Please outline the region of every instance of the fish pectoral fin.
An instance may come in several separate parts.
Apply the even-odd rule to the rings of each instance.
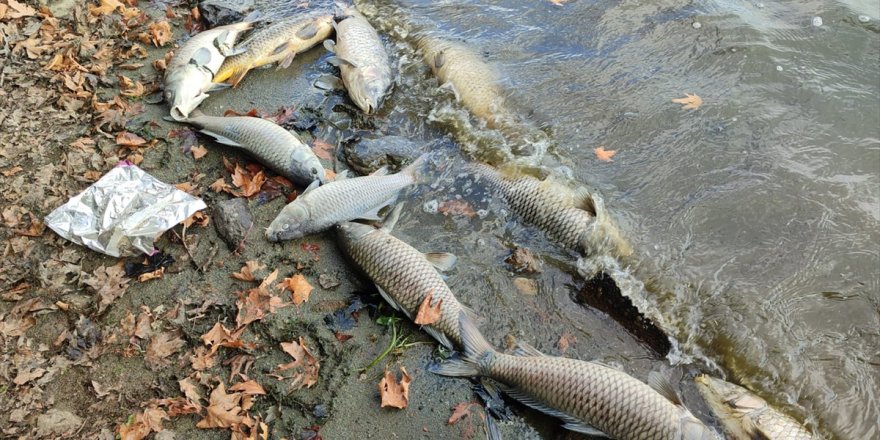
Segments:
[[[649,386],[676,405],[683,406],[682,402],[678,394],[667,375],[656,371],[653,371],[649,373],[647,382]]]
[[[195,52],[190,59],[190,63],[196,66],[201,67],[205,66],[209,64],[211,60],[211,53],[209,49],[202,47]]]
[[[247,48],[245,47],[241,46],[237,47],[225,49],[225,53],[221,52],[225,57],[229,57],[247,52]]]
[[[232,85],[227,83],[210,83],[203,91],[203,92],[208,93],[227,89],[232,87]]]
[[[451,350],[453,350],[454,346],[450,340],[444,333],[430,325],[426,325],[421,327],[425,331],[441,344]]]
[[[383,218],[378,214],[381,210],[391,203],[383,203],[383,204],[375,208],[369,210],[357,216],[358,219],[377,221],[381,220]]]
[[[285,41],[277,46],[270,52],[269,56],[276,56],[286,52],[289,51],[293,44],[291,41]]]
[[[207,129],[201,129],[200,132],[206,135],[211,137],[218,143],[235,147],[240,147],[238,148],[244,147],[240,143],[233,140],[229,138],[214,132]]]
[[[292,63],[296,55],[296,51],[291,51],[280,61],[276,70],[279,70],[288,68]]]
[[[593,436],[611,438],[607,434],[591,426],[580,423],[565,423],[562,427],[569,430]]]
[[[430,252],[424,254],[426,259],[437,269],[443,272],[450,271],[455,264],[458,258],[454,254],[442,252]]]
[[[300,194],[300,196],[304,196],[305,195],[316,188],[318,188],[321,184],[320,180],[315,180],[307,186],[305,190]]]
[[[332,53],[336,53],[336,44],[333,40],[329,39],[325,39],[323,43],[323,47],[328,51]]]
[[[385,218],[380,229],[384,232],[389,233],[392,231],[396,224],[399,219],[404,203],[397,204]]]
[[[303,27],[298,30],[295,35],[299,38],[303,40],[309,40],[315,37],[318,32],[318,28],[314,21],[310,23]]]
[[[464,360],[457,354],[444,361],[439,363],[433,363],[428,366],[427,370],[432,373],[444,376],[459,377],[471,377],[479,375],[479,372],[477,366]]]
[[[513,353],[514,356],[535,357],[542,357],[546,355],[541,352],[537,349],[529,344],[523,341],[518,341],[515,349]]]
[[[408,311],[397,303],[388,293],[377,284],[376,283],[376,287],[381,297],[390,305],[396,310],[404,314],[410,319],[412,319]]]
[[[340,78],[333,75],[326,74],[320,76],[314,81],[313,86],[319,89],[326,90],[342,90],[344,87],[342,82]]]
[[[340,57],[336,55],[328,58],[328,63],[334,66],[339,67],[343,65],[350,66],[348,67],[356,68],[357,66],[352,62]]]

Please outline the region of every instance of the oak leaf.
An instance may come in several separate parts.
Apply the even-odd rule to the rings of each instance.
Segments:
[[[433,291],[431,291],[426,296],[419,307],[417,314],[414,320],[414,323],[420,325],[428,325],[436,322],[441,317],[441,308],[443,300],[439,300],[436,304],[432,305]]]
[[[287,278],[277,285],[281,288],[289,290],[292,292],[292,300],[294,304],[298,306],[309,300],[310,295],[313,290],[313,286],[308,283],[304,276],[300,274],[296,274],[295,276]]]
[[[696,109],[700,107],[703,103],[703,101],[698,95],[685,93],[686,96],[683,98],[672,99],[672,102],[676,103],[683,104],[682,109],[686,110],[689,109]]]
[[[613,162],[612,157],[616,154],[616,150],[605,150],[604,146],[600,146],[596,148],[595,147],[594,152],[598,160],[605,162]]]
[[[408,391],[411,378],[404,367],[400,367],[402,374],[400,381],[397,380],[396,375],[387,369],[385,371],[384,376],[378,385],[381,399],[381,407],[389,406],[395,408],[402,409],[408,407]]]
[[[165,46],[170,40],[172,36],[172,33],[170,25],[167,21],[163,21],[159,22],[153,22],[148,26],[149,36],[149,40],[157,47]]]

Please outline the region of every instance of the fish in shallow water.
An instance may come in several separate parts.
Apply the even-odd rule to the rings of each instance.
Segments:
[[[496,380],[507,394],[527,405],[563,420],[567,429],[597,436],[607,436],[620,440],[719,440],[718,436],[683,406],[668,381],[655,373],[649,377],[650,386],[621,371],[598,363],[560,357],[545,356],[530,346],[521,344],[514,355],[503,354],[494,350],[481,334],[470,317],[463,314],[460,318],[464,355],[429,367],[429,371],[448,376],[483,376]]]
[[[218,27],[198,33],[177,49],[169,62],[164,75],[164,96],[170,107],[170,114],[177,121],[183,120],[208,96],[208,92],[226,87],[212,82],[226,57],[236,53],[235,44],[240,34],[252,28],[259,14],[251,14],[242,22]]]
[[[633,253],[631,247],[621,235],[619,230],[607,214],[601,197],[584,186],[574,185],[552,175],[542,180],[512,168],[501,170],[482,164],[472,164],[468,167],[480,178],[488,182],[490,186],[497,190],[507,203],[510,210],[532,225],[543,231],[554,241],[568,248],[588,254],[607,253],[620,257],[627,256]]]
[[[379,229],[372,226],[353,222],[346,222],[337,226],[337,237],[339,246],[363,271],[377,286],[383,298],[395,308],[414,320],[420,307],[429,293],[432,295],[431,306],[440,305],[440,316],[436,322],[423,326],[426,331],[448,348],[453,349],[453,343],[460,346],[461,340],[459,333],[458,315],[466,309],[457,300],[437,270],[446,270],[453,265],[456,257],[445,253],[432,253],[424,254],[406,243],[389,234],[387,226]]]
[[[280,68],[288,67],[296,54],[306,51],[330,36],[333,31],[333,15],[321,12],[317,12],[302,16],[285,18],[253,33],[238,45],[243,53],[227,57],[214,78],[214,82],[220,83],[229,80],[232,86],[236,86],[251,69],[277,62]]]
[[[381,169],[372,175],[348,178],[340,178],[323,185],[309,188],[286,206],[281,211],[268,227],[266,234],[268,240],[274,242],[299,238],[309,234],[321,232],[341,222],[360,218],[379,220],[378,211],[393,202],[401,190],[417,182],[419,168],[426,159],[422,156],[397,174],[387,174],[387,168]]]
[[[312,150],[289,131],[269,121],[256,117],[221,117],[209,116],[197,111],[184,121],[198,128],[200,132],[213,138],[219,143],[243,149],[255,157],[262,163],[279,174],[298,184],[306,186],[311,184],[315,181],[322,182],[326,180],[324,168]]]
[[[392,82],[392,74],[388,56],[379,35],[369,22],[353,6],[344,10],[342,19],[336,24],[336,44],[329,40],[325,41],[325,47],[336,54],[331,62],[339,66],[343,83],[354,103],[367,114],[371,114],[378,109]]]
[[[695,377],[697,388],[704,398],[715,416],[721,423],[728,436],[734,440],[750,440],[754,439],[771,440],[809,440],[813,438],[812,434],[794,419],[770,407],[766,401],[742,387],[722,380],[705,375]]]

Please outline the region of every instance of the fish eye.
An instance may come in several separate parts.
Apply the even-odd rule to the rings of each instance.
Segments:
[[[315,175],[318,174],[318,170],[317,169],[313,167],[312,169],[311,167],[311,174]]]

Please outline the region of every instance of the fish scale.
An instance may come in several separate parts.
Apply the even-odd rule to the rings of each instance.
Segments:
[[[465,309],[458,301],[436,269],[424,254],[401,240],[380,229],[371,226],[349,222],[340,226],[338,233],[340,247],[396,305],[392,303],[412,319],[430,291],[432,295],[432,306],[441,302],[439,319],[427,327],[445,335],[453,343],[460,346],[461,342],[459,331],[458,316]],[[444,344],[450,345],[441,339]]]
[[[207,135],[215,137],[219,142],[238,147],[253,155],[262,163],[287,178],[299,184],[308,185],[314,181],[324,179],[324,169],[312,150],[287,130],[269,121],[255,117],[220,117],[208,116],[197,112],[185,121],[194,125]]]

